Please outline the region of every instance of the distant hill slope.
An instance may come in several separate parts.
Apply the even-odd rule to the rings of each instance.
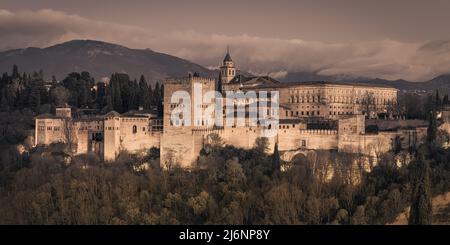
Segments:
[[[190,72],[192,73],[197,72],[208,77],[216,73],[215,72],[192,62],[173,56],[162,53],[155,52],[149,49],[132,49],[118,45],[99,41],[85,40],[74,40],[44,48],[34,48],[18,49],[0,52],[0,72],[11,71],[13,64],[17,64],[19,68],[20,72],[31,72],[43,69],[46,79],[50,79],[54,75],[59,79],[63,79],[68,73],[73,72],[87,71],[97,79],[104,77],[108,77],[115,72],[121,72],[129,74],[131,78],[139,78],[142,73],[148,81],[161,80],[168,76],[185,76]]]

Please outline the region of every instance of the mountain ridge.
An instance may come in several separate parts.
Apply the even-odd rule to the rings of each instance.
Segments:
[[[59,79],[63,79],[69,72],[76,72],[87,71],[97,79],[107,77],[116,72],[129,74],[131,78],[138,78],[143,74],[148,81],[154,82],[165,78],[169,76],[184,76],[189,73],[197,72],[207,76],[213,76],[215,72],[193,62],[167,54],[156,52],[150,49],[133,49],[120,45],[94,40],[72,40],[67,42],[62,43],[43,48],[30,47],[22,49],[17,49],[0,52],[0,71],[10,71],[14,63],[17,64],[21,72],[25,72],[29,73],[34,71],[43,70],[47,79],[54,75]]]

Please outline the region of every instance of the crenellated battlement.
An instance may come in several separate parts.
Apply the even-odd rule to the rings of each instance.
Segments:
[[[334,135],[338,134],[338,132],[337,130],[321,129],[309,129],[305,130],[299,130],[299,133],[302,134],[319,135]]]

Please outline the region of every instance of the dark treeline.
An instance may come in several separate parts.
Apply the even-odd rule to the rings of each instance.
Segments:
[[[419,94],[417,93],[399,93],[399,99],[397,107],[401,114],[405,116],[408,119],[428,119],[430,111],[437,106],[446,106],[450,105],[450,103],[448,95],[440,95],[438,90],[434,93]]]
[[[122,113],[131,110],[135,110],[139,108],[156,110],[161,116],[162,112],[163,86],[157,82],[153,88],[146,80],[144,76],[141,76],[139,82],[130,79],[128,75],[116,73],[111,75],[109,84],[100,81],[96,81],[88,72],[83,72],[79,73],[75,72],[68,74],[68,76],[58,83],[54,77],[50,83],[43,80],[43,71],[36,72],[31,75],[24,73],[20,75],[18,67],[14,64],[12,74],[3,73],[0,82],[0,111],[10,111],[26,109],[32,110],[35,114],[51,112],[55,106],[61,106],[65,104],[78,108],[85,108],[96,109],[100,112],[105,113],[112,110]]]

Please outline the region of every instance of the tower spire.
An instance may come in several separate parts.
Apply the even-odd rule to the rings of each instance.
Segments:
[[[232,59],[230,55],[229,45],[227,45],[227,52],[223,60],[223,64],[220,69],[221,69],[221,82],[222,84],[226,84],[232,80],[236,75],[236,71],[233,60]]]

